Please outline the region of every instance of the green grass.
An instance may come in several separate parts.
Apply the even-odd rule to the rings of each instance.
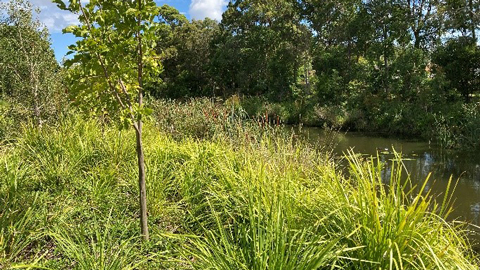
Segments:
[[[73,116],[53,126],[46,126],[41,129],[26,125],[12,143],[0,145],[0,269],[21,268],[72,269],[447,269],[477,269],[477,259],[473,256],[466,238],[465,227],[453,225],[445,221],[451,206],[447,196],[445,202],[436,203],[430,194],[418,193],[423,187],[411,187],[408,181],[401,181],[401,162],[392,173],[392,179],[381,179],[381,165],[372,160],[361,160],[353,154],[349,155],[349,173],[344,173],[328,154],[318,150],[277,129],[246,121],[237,113],[225,112],[225,120],[212,120],[210,114],[195,115],[195,124],[201,123],[201,128],[189,126],[187,118],[175,119],[175,115],[169,116],[172,122],[146,122],[145,135],[149,221],[152,240],[143,244],[139,238],[136,162],[133,133],[108,126],[102,128],[98,122]],[[188,112],[201,112],[201,106],[190,110],[186,104],[178,105],[179,114],[184,115]],[[202,136],[204,127],[209,131],[208,136]]]

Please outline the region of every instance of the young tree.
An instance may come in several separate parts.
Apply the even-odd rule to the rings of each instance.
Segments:
[[[160,10],[153,0],[91,0],[86,4],[79,0],[69,0],[68,4],[60,0],[53,0],[61,9],[69,11],[79,16],[80,25],[67,27],[64,32],[73,34],[81,39],[68,48],[74,53],[73,59],[66,61],[66,66],[70,68],[69,79],[70,91],[73,95],[77,104],[88,111],[103,115],[107,115],[121,123],[123,127],[133,127],[136,135],[136,147],[138,166],[138,181],[140,193],[140,220],[142,237],[147,242],[149,238],[147,219],[146,190],[146,176],[144,160],[144,150],[142,140],[142,117],[148,113],[148,109],[144,108],[143,97],[144,85],[157,78],[161,70],[155,51],[155,35],[158,24],[153,20]]]
[[[19,0],[12,0],[8,2],[0,3],[0,93],[6,98],[12,99],[16,104],[27,108],[27,116],[33,116],[38,126],[41,126],[43,121],[42,117],[44,109],[53,103],[52,95],[54,91],[54,79],[59,66],[50,47],[49,36],[47,29],[34,17],[34,12],[32,6],[29,1]]]

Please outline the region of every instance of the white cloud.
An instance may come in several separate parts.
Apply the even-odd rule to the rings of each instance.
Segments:
[[[190,14],[193,19],[205,19],[206,17],[220,21],[222,18],[223,8],[228,2],[224,0],[192,0],[189,11]]]
[[[77,24],[79,23],[78,16],[68,11],[64,11],[59,9],[56,5],[49,0],[30,0],[31,4],[35,7],[40,8],[40,13],[38,17],[41,22],[49,29],[50,33],[59,33],[65,28],[70,25]],[[89,2],[85,0],[81,2]]]
[[[59,10],[53,11],[55,12],[49,11],[48,13],[43,11],[42,12],[39,17],[40,21],[44,23],[51,33],[56,33],[60,32],[66,27],[70,25],[78,24],[79,23],[77,15]]]
[[[39,20],[49,29],[50,33],[60,33],[65,28],[70,25],[79,23],[77,15],[71,13],[67,11],[62,11],[50,0],[30,0],[30,3],[35,7],[40,8]],[[189,12],[190,16],[194,19],[204,19],[207,17],[220,21],[221,20],[223,11],[228,1],[226,0],[191,0]],[[174,2],[179,0],[156,0],[157,3],[167,2],[171,1]],[[82,0],[82,3],[88,3],[90,0]],[[0,2],[4,2],[7,0],[0,0]],[[189,0],[180,0],[182,1],[186,2]],[[68,2],[68,0],[63,1]]]
[[[35,7],[40,8],[39,20],[49,29],[50,33],[61,33],[63,29],[67,27],[67,26],[79,24],[78,16],[68,11],[64,11],[59,9],[56,4],[52,3],[52,0],[30,0],[30,3]],[[82,0],[82,4],[90,3],[90,0]],[[65,3],[68,3],[68,0],[64,0]],[[5,0],[0,0],[1,1]]]

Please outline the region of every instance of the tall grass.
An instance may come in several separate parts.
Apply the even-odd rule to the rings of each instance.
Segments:
[[[37,202],[37,194],[34,192],[26,194],[22,191],[21,186],[22,182],[28,181],[25,174],[25,166],[19,156],[12,155],[7,159],[5,154],[0,157],[0,239],[0,268],[6,268],[28,256],[29,251],[28,248],[31,242],[35,241],[35,234],[34,219]]]
[[[353,188],[343,189],[342,195],[348,208],[348,214],[343,214],[342,227],[346,227],[348,232],[353,228],[358,228],[346,242],[350,246],[363,246],[349,253],[349,257],[360,258],[369,258],[369,262],[355,261],[355,268],[366,269],[373,266],[379,269],[470,269],[475,266],[464,260],[461,255],[471,256],[466,240],[459,236],[464,228],[460,226],[455,227],[445,221],[452,209],[450,204],[452,197],[450,182],[444,195],[444,199],[440,204],[435,201],[429,191],[425,192],[429,178],[419,187],[411,186],[409,179],[402,181],[401,175],[403,167],[398,154],[389,179],[381,179],[381,164],[373,161],[361,162],[352,152],[349,157],[351,176],[349,183]]]
[[[228,113],[232,120],[206,125],[214,128],[210,135],[202,137],[197,128],[191,131],[188,118],[176,123],[175,114],[171,116],[174,131],[161,129],[165,124],[147,122],[145,128],[149,217],[152,241],[146,245],[138,241],[138,216],[134,137],[132,131],[121,131],[107,125],[102,128],[98,122],[74,116],[56,125],[40,129],[25,125],[15,143],[2,145],[0,201],[4,207],[0,207],[0,266],[6,268],[28,264],[51,269],[446,269],[477,269],[477,259],[471,254],[464,229],[445,221],[450,209],[449,197],[439,205],[422,187],[411,187],[408,181],[401,181],[401,162],[391,174],[391,179],[381,179],[381,164],[373,160],[360,160],[353,154],[349,155],[350,172],[346,175],[330,156],[275,128],[269,128]],[[199,112],[202,106],[191,110],[184,103],[178,110]]]
[[[128,228],[132,226],[133,221],[125,224],[117,224],[108,217],[107,219],[94,220],[93,222],[85,224],[62,224],[62,228],[56,228],[57,232],[52,232],[51,235],[55,242],[58,250],[61,254],[65,263],[74,269],[97,269],[101,270],[120,269],[136,269],[145,261],[149,259],[149,256],[141,256],[136,249],[140,249],[139,241],[138,237],[129,236]]]
[[[314,234],[312,228],[292,229],[286,222],[280,203],[270,209],[266,209],[261,205],[250,202],[248,214],[244,219],[231,221],[234,224],[225,225],[212,207],[212,214],[216,219],[216,227],[209,229],[204,228],[203,238],[194,238],[188,246],[182,251],[193,258],[192,266],[197,269],[317,269],[322,266],[333,264],[342,250],[335,249],[336,241],[331,239],[327,240],[322,235]]]

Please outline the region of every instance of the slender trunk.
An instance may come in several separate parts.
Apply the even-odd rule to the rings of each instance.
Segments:
[[[149,241],[148,221],[147,212],[146,187],[146,177],[144,157],[144,152],[142,140],[142,126],[143,124],[141,118],[138,118],[136,125],[136,147],[138,163],[139,175],[140,205],[140,211],[141,209],[140,217],[141,229],[142,237],[144,241]],[[143,58],[142,39],[140,30],[141,24],[141,14],[138,19],[138,30],[137,34],[138,42],[138,82],[139,86],[138,99],[138,104],[140,108],[143,106]],[[139,10],[143,9],[142,8],[142,2],[143,1],[139,0]]]
[[[30,83],[32,86],[31,90],[33,98],[33,107],[35,120],[37,121],[37,126],[40,127],[42,122],[41,119],[40,104],[38,96],[38,77],[35,73],[37,69],[38,70],[35,64],[35,57],[36,53],[35,50],[35,46],[31,47],[27,52],[27,48],[25,48],[25,44],[22,33],[21,28],[17,26],[18,30],[18,35],[20,43],[20,48],[23,52],[23,54],[26,58],[26,60],[29,66],[30,78]],[[32,54],[32,58],[28,57]]]
[[[474,17],[473,2],[473,0],[469,0],[469,15],[471,23],[471,27],[472,37],[475,43],[477,41],[476,36],[476,25]]]
[[[95,54],[103,70],[104,75],[109,88],[122,109],[130,109],[130,115],[134,123],[133,124],[136,134],[136,149],[139,173],[138,178],[140,197],[140,221],[142,237],[144,241],[149,241],[149,236],[147,218],[146,187],[146,178],[144,156],[144,152],[142,140],[142,120],[135,115],[133,109],[131,102],[127,99],[125,104],[116,90],[116,86],[110,75],[105,61],[98,52]],[[138,104],[140,108],[143,104],[143,83],[142,79],[143,67],[143,57],[141,32],[140,30],[142,17],[138,16],[138,30],[136,34],[138,41],[138,81],[139,85]],[[92,29],[87,13],[84,11],[81,0],[78,0],[81,13],[85,18],[87,23],[87,28],[91,33]],[[126,95],[126,88],[121,79],[117,80]],[[138,0],[139,6],[139,11],[142,8],[141,3],[142,0]]]
[[[140,193],[140,219],[141,231],[142,237],[144,241],[149,241],[148,221],[147,212],[146,189],[146,177],[144,156],[144,152],[142,140],[142,121],[140,120],[135,124],[136,138],[136,148],[138,164],[139,176],[138,180]]]
[[[30,62],[30,80],[32,87],[33,104],[34,114],[35,121],[37,122],[37,127],[41,127],[42,123],[41,118],[40,103],[38,93],[39,92],[38,85],[38,78],[35,73],[35,66],[33,62]],[[28,61],[30,61],[28,55],[27,57]]]
[[[385,71],[383,83],[384,83],[384,89],[387,94],[389,91],[388,81],[389,73],[388,60],[387,53],[388,55],[387,46],[387,40],[388,36],[387,32],[386,25],[384,25],[383,29],[383,33],[384,51],[384,65]]]
[[[41,114],[39,105],[38,90],[38,85],[39,84],[35,83],[33,96],[34,106],[34,112],[35,118],[37,122],[38,127],[41,127],[42,125]]]
[[[350,39],[349,39],[347,44],[348,50],[348,55],[347,60],[348,58],[347,71],[347,81],[349,81],[351,77],[351,66],[352,50],[352,43]]]
[[[420,47],[420,35],[419,30],[414,30],[414,48],[419,49]]]
[[[306,89],[305,93],[306,93],[305,97],[307,97],[311,94],[310,79],[310,62],[308,58],[307,59],[306,66],[305,83]]]

